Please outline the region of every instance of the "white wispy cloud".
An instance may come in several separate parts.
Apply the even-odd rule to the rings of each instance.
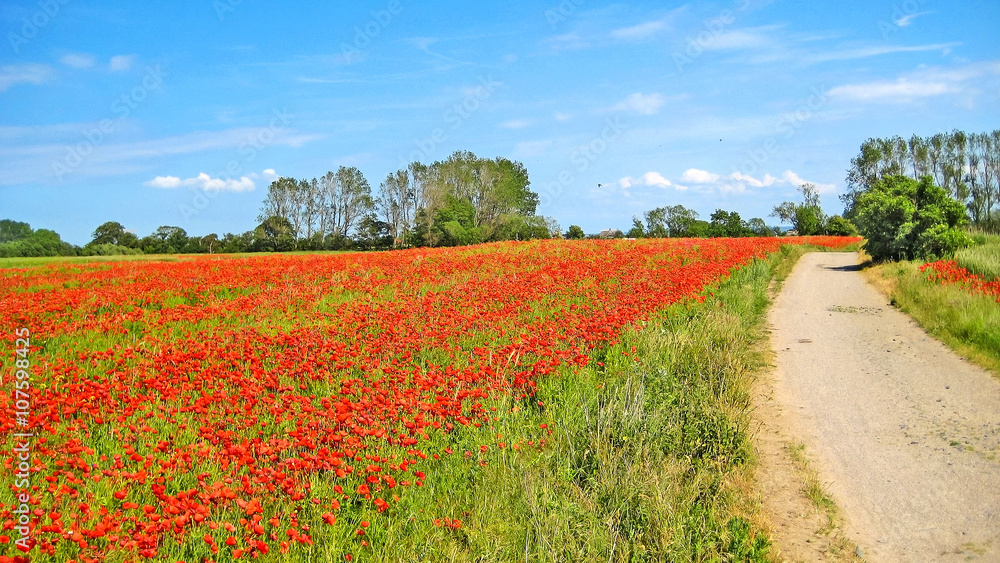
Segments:
[[[533,121],[529,119],[514,119],[503,122],[499,126],[506,129],[520,129],[528,127],[532,125]]]
[[[878,81],[859,84],[844,85],[833,88],[827,93],[830,97],[846,100],[861,101],[892,102],[937,96],[958,91],[958,87],[949,83],[937,81],[918,81],[899,78],[894,81]]]
[[[56,165],[69,166],[72,176],[103,177],[147,172],[167,158],[193,154],[220,153],[220,160],[223,164],[237,155],[241,147],[246,147],[249,139],[259,139],[262,132],[270,129],[243,127],[211,132],[204,131],[162,138],[128,140],[142,133],[127,120],[114,123],[114,129],[89,149],[87,154],[68,161],[67,151],[86,140],[84,132],[100,127],[98,123],[28,128],[22,127],[12,131],[0,130],[0,186],[61,181],[53,171]],[[273,131],[273,139],[267,146],[258,146],[255,155],[263,154],[273,146],[299,147],[324,137],[324,135],[301,133],[289,128]]]
[[[836,186],[832,184],[807,181],[791,170],[787,170],[777,177],[767,174],[760,178],[739,172],[723,175],[695,168],[689,168],[682,173],[678,181],[671,181],[659,172],[651,171],[638,178],[629,176],[624,177],[616,183],[619,188],[631,196],[630,190],[642,187],[670,188],[677,191],[691,191],[704,194],[716,193],[727,194],[742,194],[750,192],[754,188],[763,188],[773,186],[780,186],[797,188],[803,184],[813,183],[821,193],[836,192]]]
[[[707,40],[701,46],[708,51],[735,50],[739,50],[763,47],[772,43],[767,32],[754,29],[736,30],[722,33]]]
[[[830,97],[845,101],[883,103],[902,103],[946,95],[959,95],[963,97],[966,104],[980,94],[985,85],[988,89],[995,89],[1000,81],[1000,60],[950,67],[924,67],[900,76],[893,80],[881,80],[836,86],[827,92]]]
[[[823,51],[806,55],[801,59],[807,62],[820,62],[861,59],[891,54],[934,51],[943,51],[962,44],[957,42],[947,43],[911,46],[880,45],[847,49]]]
[[[909,25],[914,19],[920,16],[925,15],[932,13],[931,11],[924,11],[905,15],[894,21],[895,25],[899,27],[905,27]]]
[[[109,69],[113,72],[123,72],[129,70],[137,57],[134,55],[117,55],[110,58]]]
[[[613,109],[621,111],[628,111],[639,114],[646,115],[653,115],[659,112],[659,111],[666,102],[665,98],[660,93],[655,93],[647,95],[640,92],[631,94],[621,102],[616,105]]]
[[[611,36],[616,39],[625,40],[640,40],[645,39],[658,33],[667,27],[666,22],[662,20],[655,20],[628,27],[619,28],[612,31]]]
[[[40,85],[51,79],[54,75],[53,70],[50,66],[42,64],[28,63],[29,64],[7,65],[0,66],[0,92],[5,91],[12,86],[23,83]]]
[[[79,69],[92,68],[95,63],[95,58],[93,55],[84,53],[74,53],[72,54],[67,54],[60,58],[60,62],[68,66]]]

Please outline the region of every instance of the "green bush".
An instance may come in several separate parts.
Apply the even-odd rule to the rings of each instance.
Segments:
[[[849,220],[839,215],[834,215],[828,220],[826,228],[827,234],[833,236],[858,236],[858,231],[856,226]]]
[[[929,176],[923,177],[919,182],[904,176],[889,176],[876,181],[870,189],[859,195],[855,203],[856,219],[860,232],[867,240],[864,249],[877,261],[915,259],[932,260],[953,255],[957,250],[972,245],[972,240],[958,228],[968,223],[964,209],[961,203],[947,195],[944,189],[934,184]]]

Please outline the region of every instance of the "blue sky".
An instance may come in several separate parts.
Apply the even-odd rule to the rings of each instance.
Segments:
[[[1000,3],[909,0],[812,3],[748,0],[701,3],[562,1],[518,3],[395,0],[357,3],[301,2],[279,5],[251,0],[209,0],[156,3],[62,0],[7,0],[0,9],[0,216],[56,230],[68,241],[84,245],[97,225],[114,219],[143,237],[162,225],[178,225],[194,235],[252,230],[269,182],[277,175],[313,179],[341,165],[358,166],[375,189],[386,175],[414,159],[429,163],[458,150],[522,160],[543,203],[538,212],[592,232],[611,227],[627,229],[633,216],[655,207],[681,203],[706,217],[717,207],[766,218],[773,205],[794,197],[801,181],[819,185],[827,212],[836,214],[848,164],[866,137],[925,135],[956,129],[979,133],[1000,127]]]

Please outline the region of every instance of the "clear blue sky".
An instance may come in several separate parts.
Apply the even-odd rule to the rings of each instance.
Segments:
[[[812,3],[748,0],[705,3],[575,0],[543,2],[320,2],[272,3],[238,0],[119,3],[105,0],[7,0],[0,9],[0,216],[55,230],[72,243],[85,244],[96,226],[114,219],[143,237],[162,225],[181,226],[193,235],[251,230],[273,175],[313,178],[341,165],[358,166],[375,188],[387,174],[413,160],[432,162],[458,150],[522,160],[543,203],[538,212],[593,233],[608,227],[627,229],[633,216],[653,207],[683,203],[706,218],[716,207],[765,218],[776,203],[794,198],[798,182],[820,185],[826,210],[836,214],[849,161],[867,137],[925,135],[956,129],[980,133],[1000,126],[1000,1],[873,0]]]

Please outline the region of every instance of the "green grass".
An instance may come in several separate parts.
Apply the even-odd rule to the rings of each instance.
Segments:
[[[501,414],[482,436],[466,435],[447,445],[457,452],[471,451],[499,435],[509,445],[538,439],[540,424],[548,427],[543,448],[507,449],[484,468],[474,463],[447,463],[429,474],[422,494],[398,505],[399,512],[384,521],[386,536],[379,553],[364,553],[365,560],[398,561],[766,561],[771,541],[763,533],[752,478],[754,456],[750,436],[750,390],[755,372],[766,364],[764,318],[769,303],[767,291],[776,267],[789,259],[787,253],[743,268],[719,286],[704,304],[678,304],[624,336],[620,343],[594,358],[594,363],[575,374],[544,378],[532,402],[514,401],[496,405]],[[410,522],[428,513],[464,520],[461,529],[423,528]]]
[[[188,258],[212,256],[214,258],[245,258],[250,256],[278,254],[285,255],[343,254],[351,253],[355,251],[293,251],[289,252],[267,253],[205,254],[164,254],[142,255],[90,256],[23,257],[15,258],[0,258],[0,269],[11,268],[30,268],[44,266],[52,264],[82,264],[133,261],[149,261],[174,262]]]
[[[890,297],[894,305],[910,315],[929,333],[942,341],[964,357],[1000,375],[1000,307],[995,298],[978,294],[972,294],[959,287],[928,282],[925,275],[918,271],[921,261],[879,264],[865,271],[875,285]]]
[[[972,237],[977,245],[960,251],[954,256],[958,264],[966,269],[971,273],[990,279],[1000,278],[1000,235],[992,235],[973,232]]]
[[[72,256],[38,257],[0,258],[0,269],[9,268],[29,268],[57,264],[82,264],[127,261],[177,261],[179,256],[171,255],[123,255],[121,256]]]

